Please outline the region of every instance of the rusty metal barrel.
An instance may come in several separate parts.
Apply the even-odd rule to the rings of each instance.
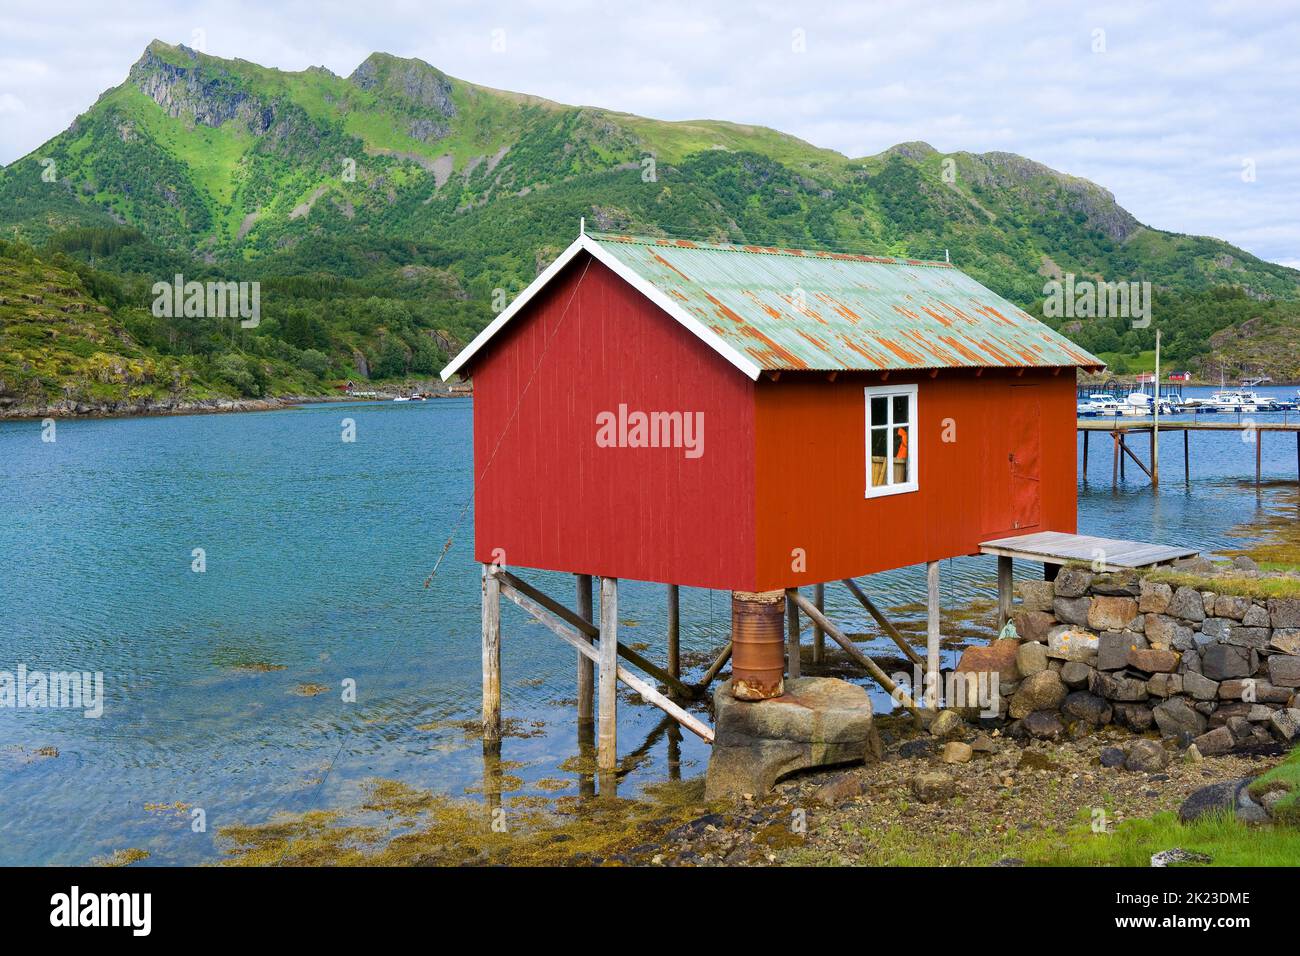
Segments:
[[[783,694],[785,593],[779,590],[763,592],[732,591],[732,692],[735,699],[754,701],[779,697]]]

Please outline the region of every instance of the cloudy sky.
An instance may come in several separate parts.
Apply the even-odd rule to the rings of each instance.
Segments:
[[[545,2],[321,0],[283,2],[140,2],[124,10],[102,0],[48,1],[0,8],[0,164],[27,154],[68,125],[102,90],[117,84],[153,37],[293,71],[320,63],[344,76],[375,49],[423,59],[453,75],[482,84],[668,119],[715,118],[770,126],[855,157],[873,154],[901,141],[924,140],[943,151],[1009,150],[1105,185],[1140,220],[1156,227],[1222,237],[1264,258],[1300,266],[1300,1],[1055,3],[1006,0],[931,2],[710,2],[706,0],[549,0]]]

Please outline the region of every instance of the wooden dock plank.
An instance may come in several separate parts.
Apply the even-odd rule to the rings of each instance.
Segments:
[[[990,540],[980,544],[981,553],[1051,564],[1061,564],[1077,561],[1090,563],[1097,562],[1107,570],[1123,570],[1147,567],[1197,555],[1199,550],[1095,536],[1057,532],[1038,532]]]

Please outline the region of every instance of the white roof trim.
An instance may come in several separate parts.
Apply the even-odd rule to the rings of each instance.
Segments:
[[[504,326],[581,251],[586,251],[653,303],[711,347],[731,364],[743,372],[752,380],[756,380],[761,372],[760,367],[728,344],[715,332],[683,309],[669,297],[615,257],[584,233],[583,233],[462,351],[440,373],[443,382],[455,374]]]

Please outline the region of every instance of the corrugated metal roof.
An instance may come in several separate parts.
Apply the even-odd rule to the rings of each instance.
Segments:
[[[592,233],[585,236],[762,370],[881,370],[968,367],[1101,367],[1105,363],[947,263],[840,253]]]

